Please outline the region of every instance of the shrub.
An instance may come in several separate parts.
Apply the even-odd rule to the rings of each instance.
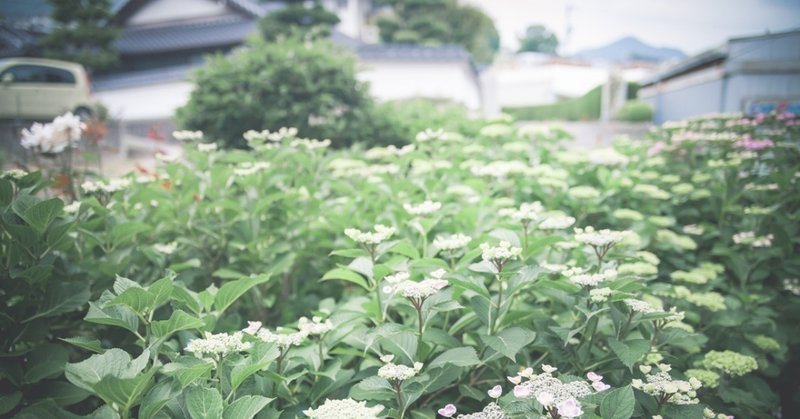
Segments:
[[[358,142],[370,144],[402,143],[404,138],[393,137],[392,119],[377,111],[368,93],[367,85],[357,80],[354,58],[350,52],[327,41],[307,43],[293,39],[270,43],[256,39],[246,48],[227,57],[219,56],[212,57],[207,65],[198,71],[195,78],[196,85],[187,104],[178,110],[178,121],[185,128],[204,131],[207,136],[226,146],[242,147],[246,144],[241,135],[248,129],[263,129],[276,130],[282,127],[297,127],[303,137],[331,139],[336,147],[342,147]]]
[[[581,97],[577,98],[564,100],[553,104],[524,107],[505,108],[504,111],[519,120],[595,120],[600,117],[601,97],[602,86],[598,86]]]
[[[642,122],[651,121],[653,117],[653,111],[651,106],[644,102],[636,100],[629,100],[623,105],[617,113],[616,119],[623,121],[634,122]]]

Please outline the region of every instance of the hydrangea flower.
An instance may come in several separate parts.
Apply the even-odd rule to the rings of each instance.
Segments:
[[[575,399],[570,398],[556,405],[558,414],[563,418],[577,418],[583,414],[580,403],[578,403]]]
[[[423,367],[423,363],[416,362],[413,367],[407,367],[409,366],[395,364],[391,362],[388,362],[379,369],[377,373],[379,377],[383,378],[389,381],[398,382],[410,379],[418,374]]]
[[[298,328],[300,332],[304,332],[308,335],[322,335],[332,330],[333,330],[334,326],[330,319],[322,320],[322,318],[318,316],[314,316],[311,320],[305,317],[301,317],[298,321]]]
[[[451,404],[447,404],[447,405],[437,411],[438,414],[444,417],[452,417],[457,411],[457,409],[455,405]]]
[[[691,378],[687,381],[673,379],[669,374],[671,367],[667,364],[659,364],[656,372],[649,366],[640,366],[640,370],[645,374],[645,379],[633,379],[631,385],[645,393],[670,403],[680,405],[696,404],[699,403],[696,392],[703,384],[695,378]]]
[[[153,246],[155,250],[162,254],[169,255],[173,254],[176,250],[178,245],[177,242],[174,241],[169,243],[163,244],[156,244]]]
[[[197,146],[198,151],[207,153],[210,152],[215,151],[219,148],[218,147],[216,143],[199,143]]]
[[[710,388],[714,388],[719,387],[720,375],[715,372],[709,370],[703,369],[690,369],[684,372],[687,377],[694,378],[700,381],[704,387]]]
[[[416,134],[416,141],[421,142],[428,142],[436,140],[447,140],[447,133],[443,129],[439,129],[435,130],[428,128]]]
[[[571,227],[575,223],[576,219],[574,217],[563,215],[557,214],[555,215],[545,216],[542,220],[537,226],[540,230],[562,230]]]
[[[541,203],[537,201],[538,202],[526,203],[522,203],[518,209],[514,208],[504,208],[499,210],[498,214],[501,216],[510,218],[515,221],[523,223],[526,227],[530,222],[538,219],[540,214],[544,211],[544,209]]]
[[[429,215],[441,209],[442,207],[442,203],[429,200],[427,200],[419,204],[415,205],[408,203],[403,204],[403,208],[411,215],[418,216],[424,216]]]
[[[374,226],[374,231],[363,232],[360,230],[353,228],[349,228],[345,230],[345,234],[355,242],[371,245],[376,245],[389,239],[396,231],[395,227],[390,227],[379,224]]]
[[[608,300],[608,298],[612,293],[612,289],[605,287],[603,288],[597,288],[589,290],[590,300],[595,303],[602,303]]]
[[[505,413],[500,406],[493,402],[484,407],[485,408],[480,412],[468,414],[464,414],[457,416],[457,419],[508,419],[508,417]]]
[[[201,131],[181,130],[177,130],[172,132],[172,137],[179,141],[198,141],[203,139],[204,133]]]
[[[61,153],[68,147],[72,147],[80,140],[82,133],[86,126],[77,116],[70,112],[56,117],[52,122],[47,124],[35,123],[28,129],[23,129],[20,143],[23,148],[36,150],[42,153]]]
[[[199,358],[204,358],[204,355],[221,356],[223,357],[231,353],[246,351],[252,347],[252,343],[242,341],[243,336],[243,332],[236,332],[232,334],[225,333],[213,334],[206,332],[203,338],[197,338],[190,341],[186,346],[185,350],[192,353]]]
[[[465,247],[469,244],[472,239],[471,237],[460,233],[450,235],[440,235],[436,237],[433,241],[433,246],[439,249],[439,250],[452,252],[461,249]]]
[[[615,279],[617,276],[617,271],[613,269],[608,269],[602,272],[591,274],[586,273],[574,275],[569,278],[572,283],[583,286],[588,287],[596,287],[599,283]]]
[[[265,328],[261,328],[261,322],[248,322],[248,327],[241,331],[251,335],[267,343],[274,343],[283,351],[292,346],[298,346],[304,342],[309,335],[308,330],[302,330],[294,332],[287,332],[282,328],[278,328],[275,333]]]
[[[758,364],[755,358],[728,350],[724,351],[711,351],[706,354],[702,362],[704,368],[712,370],[718,370],[730,376],[742,376],[758,369]]]
[[[315,409],[309,409],[302,411],[307,417],[313,419],[378,419],[378,414],[384,410],[384,405],[377,405],[370,407],[366,406],[366,401],[356,401],[350,398],[337,400],[326,399],[324,403]]]
[[[482,243],[480,247],[482,251],[482,259],[485,261],[490,262],[494,265],[498,272],[502,271],[503,265],[509,260],[518,258],[522,252],[521,248],[512,246],[508,241],[502,241],[496,246],[492,246],[487,243]]]
[[[585,228],[575,228],[575,240],[581,243],[587,244],[597,248],[608,248],[624,240],[629,233],[626,231],[618,231],[607,229],[595,230],[594,227],[589,226]]]

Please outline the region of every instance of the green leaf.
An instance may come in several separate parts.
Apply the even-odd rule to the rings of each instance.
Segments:
[[[60,345],[50,344],[42,344],[31,352],[27,354],[27,359],[30,366],[25,372],[23,382],[27,384],[36,383],[46,378],[60,375],[69,359],[69,352],[66,347]]]
[[[368,291],[371,289],[365,280],[362,276],[355,272],[348,269],[340,268],[335,268],[325,273],[321,280],[322,281],[334,279],[342,280],[346,281],[351,282],[359,286]]]
[[[150,226],[141,222],[125,222],[125,223],[114,226],[111,231],[112,246],[116,247],[127,242],[132,240],[137,234],[146,232],[150,230]]]
[[[194,419],[219,419],[223,413],[223,404],[222,397],[218,391],[214,388],[196,387],[192,387],[188,392],[186,396],[186,405],[191,418]]]
[[[89,303],[90,307],[84,319],[85,321],[98,324],[110,325],[123,328],[130,331],[134,334],[138,332],[138,316],[129,307],[125,306],[117,305],[101,308],[94,303]]]
[[[120,406],[124,410],[128,410],[137,405],[144,394],[153,384],[153,377],[156,371],[154,367],[146,372],[129,378],[122,378],[111,375],[107,375],[98,382],[92,386],[97,395],[109,404],[115,403]]]
[[[632,417],[635,405],[635,400],[633,391],[630,385],[612,390],[608,390],[600,405],[600,413],[603,419],[627,419]]]
[[[147,313],[154,304],[155,300],[154,296],[143,288],[133,287],[127,289],[104,305],[107,307],[113,305],[125,305],[129,307],[137,313],[142,314]]]
[[[519,327],[511,327],[500,331],[496,336],[483,336],[482,339],[487,345],[497,352],[505,356],[514,361],[517,353],[524,347],[532,342],[536,336],[535,332]]]
[[[363,380],[356,385],[352,387],[349,394],[351,398],[358,400],[389,400],[394,398],[394,389],[386,379],[376,376],[372,376]]]
[[[260,343],[255,345],[249,356],[243,360],[243,363],[234,367],[231,372],[231,391],[235,391],[246,379],[258,371],[265,368],[275,359],[280,355],[279,350],[273,345]]]
[[[88,302],[91,296],[88,282],[78,282],[50,281],[45,295],[44,300],[39,312],[31,317],[22,321],[25,323],[38,318],[51,317],[76,310]]]
[[[14,392],[0,396],[0,415],[5,414],[12,410],[18,405],[22,398],[22,393],[18,391],[14,391]]]
[[[150,308],[151,311],[156,309],[168,302],[171,297],[173,290],[173,285],[174,273],[158,280],[148,287],[147,291],[153,296],[153,304]]]
[[[151,325],[151,331],[155,337],[166,337],[176,332],[181,330],[198,329],[204,327],[205,323],[201,320],[188,314],[181,310],[175,310],[168,320],[153,321]]]
[[[196,380],[207,375],[213,369],[213,364],[209,361],[204,360],[191,356],[180,356],[174,361],[163,366],[162,371],[166,375],[175,377],[183,388],[189,385]]]
[[[83,336],[76,336],[78,337],[66,338],[60,338],[60,340],[90,351],[97,353],[102,353],[104,350],[99,340]]]
[[[481,363],[474,348],[472,347],[461,347],[447,350],[432,361],[428,366],[431,367],[442,366],[446,364],[450,364],[462,367],[466,367],[478,365]]]
[[[268,404],[274,399],[256,395],[248,395],[237,399],[224,409],[223,415],[223,419],[251,419],[263,409]]]
[[[139,419],[151,419],[171,400],[179,396],[181,392],[181,388],[175,380],[168,380],[160,382],[151,388],[143,398],[139,412]]]
[[[66,364],[65,371],[65,375],[68,380],[75,385],[88,391],[94,392],[93,386],[99,382],[106,376],[112,376],[122,378],[131,378],[138,374],[141,370],[137,365],[133,364],[130,355],[122,349],[113,348],[103,353],[94,355],[83,361],[78,363],[72,363]]]
[[[411,259],[419,259],[420,255],[416,248],[407,241],[404,240],[399,242],[389,249],[389,253],[395,253],[403,255],[408,257]]]
[[[46,384],[38,387],[37,398],[44,399],[50,399],[60,406],[70,406],[80,402],[86,399],[92,395],[91,393],[72,384],[65,381],[51,380],[46,382]]]
[[[632,339],[622,343],[614,338],[608,338],[608,345],[622,363],[630,369],[632,369],[633,365],[644,355],[650,350],[650,341],[643,339]]]
[[[41,234],[46,230],[48,226],[60,213],[63,207],[63,203],[60,199],[55,198],[39,202],[27,208],[23,211],[18,211],[15,206],[15,212],[29,225]]]
[[[219,313],[223,312],[242,295],[253,287],[266,282],[270,279],[270,275],[265,274],[244,278],[226,283],[220,288],[215,297],[214,307]]]

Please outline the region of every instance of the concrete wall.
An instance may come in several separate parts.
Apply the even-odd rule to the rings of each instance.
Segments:
[[[362,60],[360,64],[359,79],[370,83],[372,95],[382,101],[417,98],[427,98],[446,99],[463,104],[471,110],[481,110],[481,94],[478,80],[470,65],[466,62],[446,61],[435,62],[427,61],[398,61]]]
[[[132,16],[126,23],[127,26],[148,25],[184,19],[190,19],[219,16],[231,14],[225,5],[221,2],[210,0],[155,0],[147,3]]]
[[[173,117],[176,109],[187,102],[193,87],[193,83],[186,81],[177,81],[143,86],[95,92],[94,98],[107,106],[113,119],[132,120],[169,119]]]

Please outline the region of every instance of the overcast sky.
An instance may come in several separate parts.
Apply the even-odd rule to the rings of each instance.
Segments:
[[[800,27],[800,0],[461,0],[479,6],[493,18],[501,36],[501,42],[504,47],[515,48],[518,44],[517,39],[529,24],[540,23],[554,30],[563,43],[567,27],[566,8],[571,7],[572,36],[561,52],[566,53],[604,45],[628,35],[632,35],[651,45],[679,48],[690,55],[721,44],[729,37],[761,34],[768,30],[773,32]]]

